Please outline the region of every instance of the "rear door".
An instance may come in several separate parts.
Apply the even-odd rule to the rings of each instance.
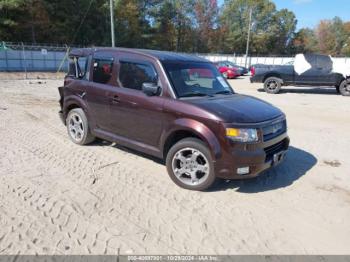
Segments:
[[[95,54],[92,59],[91,66],[91,74],[90,81],[85,84],[87,84],[86,93],[86,98],[88,102],[89,108],[90,113],[95,123],[96,127],[102,130],[107,131],[112,131],[112,129],[109,117],[110,117],[110,94],[114,89],[115,77],[113,77],[113,74],[116,70],[114,63],[114,58],[112,55],[104,54]]]
[[[325,56],[321,55],[317,57],[317,68],[320,72],[318,82],[322,85],[329,85],[331,86],[335,84],[335,75],[332,71],[333,67],[333,63],[330,57],[329,56]]]

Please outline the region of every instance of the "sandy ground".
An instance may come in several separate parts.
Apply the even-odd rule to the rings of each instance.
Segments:
[[[4,72],[0,72],[0,81],[5,80],[34,80],[43,81],[47,79],[55,80],[64,78],[65,73],[61,72],[57,73],[43,72],[26,72],[28,73],[22,72],[10,73]]]
[[[281,108],[287,114],[291,146],[286,162],[256,179],[245,181],[220,182],[209,192],[194,192],[181,189],[172,183],[161,163],[106,142],[100,142],[84,147],[75,145],[69,140],[65,129],[58,117],[58,96],[57,87],[63,83],[57,80],[44,80],[39,84],[34,81],[24,80],[0,81],[0,254],[210,254],[350,254],[350,140],[348,135],[350,128],[350,99],[337,95],[333,89],[290,89],[278,95],[269,95],[258,90],[262,84],[249,84],[247,77],[230,82],[237,92],[251,95],[267,100]]]

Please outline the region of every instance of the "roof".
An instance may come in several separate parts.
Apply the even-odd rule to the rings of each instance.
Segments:
[[[208,62],[208,60],[201,58],[197,56],[180,53],[164,51],[154,50],[142,49],[120,48],[111,48],[100,47],[96,48],[86,48],[72,49],[69,56],[87,56],[94,53],[101,52],[127,52],[131,53],[144,55],[149,56],[155,58],[160,61],[165,61],[188,62]]]

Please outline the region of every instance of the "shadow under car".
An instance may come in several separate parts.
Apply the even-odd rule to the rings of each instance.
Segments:
[[[296,147],[290,146],[283,162],[279,165],[265,171],[255,178],[238,180],[226,180],[220,179],[206,192],[222,191],[235,188],[237,192],[246,193],[255,193],[267,191],[285,187],[290,185],[308,172],[312,167],[316,165],[317,161],[316,157],[310,153]],[[158,164],[165,165],[164,160],[118,145],[118,144],[98,139],[93,143],[88,146],[110,146],[128,153],[134,154],[140,157],[146,158]]]
[[[256,178],[240,180],[220,180],[210,189],[207,191],[223,191],[229,189],[236,189],[237,192],[246,193],[255,193],[273,190],[286,187],[290,185],[295,181],[306,174],[312,167],[316,165],[317,161],[316,157],[310,153],[300,149],[290,146],[285,159],[281,164],[273,168],[267,170],[257,177]]]
[[[290,93],[305,94],[312,94],[331,95],[340,95],[336,90],[336,88],[334,87],[304,87],[300,86],[294,87],[285,87],[283,86],[280,90],[278,94]],[[259,87],[258,92],[264,92],[266,91],[262,88],[260,88]]]

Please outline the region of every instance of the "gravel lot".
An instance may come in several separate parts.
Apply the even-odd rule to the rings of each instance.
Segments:
[[[107,142],[98,142],[90,146],[81,147],[71,143],[58,117],[58,96],[57,87],[63,83],[58,80],[24,80],[0,80],[0,254],[199,254],[350,254],[350,137],[350,99],[336,94],[334,89],[287,89],[280,95],[269,95],[258,90],[262,84],[250,84],[247,77],[229,81],[237,92],[252,95],[271,102],[281,108],[287,115],[291,146],[286,162],[256,179],[247,181],[221,181],[211,192],[193,192],[181,189],[171,182],[162,163],[151,158],[139,155]]]

